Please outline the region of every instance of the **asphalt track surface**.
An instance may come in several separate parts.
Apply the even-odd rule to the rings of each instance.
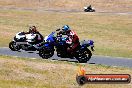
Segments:
[[[11,10],[24,11],[30,11],[43,12],[54,12],[67,13],[73,13],[71,12],[76,13],[81,13],[79,12],[83,13],[81,12],[86,13],[92,13],[90,12],[84,12],[82,8],[82,10],[70,9],[72,10],[67,10],[63,9],[65,10],[61,9],[52,9],[38,8],[35,9],[31,8],[21,8],[23,7],[19,8],[21,7],[17,8],[19,7],[14,7],[8,6],[4,7],[0,6],[0,10]],[[100,13],[107,14],[120,15],[132,15],[132,12],[111,12],[101,11],[97,11],[93,13]]]
[[[116,57],[102,56],[93,55],[91,59],[89,59],[91,60],[86,63],[91,64],[100,64],[109,66],[113,66],[124,67],[132,68],[132,58],[128,58]],[[22,50],[18,51],[11,51],[9,48],[5,47],[4,48],[0,48],[0,55],[12,56],[21,57],[35,59],[42,59],[40,56],[39,58],[38,51],[26,51]],[[76,59],[62,58],[57,57],[56,52],[55,55],[53,57],[49,58],[49,60],[53,60],[62,61],[74,62],[77,63],[78,61]]]

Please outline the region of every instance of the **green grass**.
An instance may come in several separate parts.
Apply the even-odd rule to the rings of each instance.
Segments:
[[[62,27],[65,24],[67,24],[71,26],[71,29],[75,30],[81,40],[86,39],[93,39],[95,42],[95,50],[96,50],[94,54],[99,55],[104,55],[122,57],[127,57],[132,58],[132,29],[131,31],[132,25],[131,26],[132,20],[132,15],[116,15],[97,13],[92,13],[88,14],[84,13],[61,13],[45,12],[25,11],[5,10],[0,10],[0,28],[1,26],[0,33],[0,46],[3,47],[7,47],[9,43],[15,35],[15,33],[19,32],[20,31],[28,31],[28,26],[32,24],[36,25],[38,29],[44,36],[47,35],[58,28]]]
[[[68,62],[58,61],[47,60],[39,59],[19,58],[16,57],[4,56],[0,56],[0,88],[40,88],[80,88],[80,86],[77,84],[75,79],[76,77],[77,72],[78,74],[79,64],[77,63]],[[96,65],[84,64],[82,65],[85,69],[87,74],[128,74],[132,75],[132,70],[131,68],[121,67],[114,67],[102,65]],[[105,88],[107,85],[107,88],[129,88],[132,86],[132,84],[89,84],[81,87],[82,88]]]

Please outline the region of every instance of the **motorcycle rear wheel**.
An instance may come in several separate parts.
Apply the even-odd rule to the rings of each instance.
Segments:
[[[21,49],[20,46],[16,45],[16,42],[12,41],[9,43],[9,48],[13,51],[17,51]]]
[[[85,49],[85,50],[79,52],[79,55],[76,57],[75,57],[79,62],[80,63],[87,63],[87,61],[89,61],[92,55],[91,51],[89,49]]]

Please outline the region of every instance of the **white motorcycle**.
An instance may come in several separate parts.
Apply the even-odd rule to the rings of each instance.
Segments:
[[[88,7],[84,7],[84,12],[95,12],[95,9],[93,7],[89,8]]]
[[[13,40],[9,43],[9,48],[13,51],[17,51],[21,49],[23,50],[30,51],[28,50],[33,51],[37,50],[39,49],[33,46],[36,44],[37,44],[37,39],[40,39],[40,36],[37,34],[25,34],[24,32],[20,32],[18,33],[17,33]]]

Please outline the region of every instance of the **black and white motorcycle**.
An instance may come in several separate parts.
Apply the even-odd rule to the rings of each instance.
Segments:
[[[41,39],[40,35],[31,33],[29,34],[25,34],[24,32],[20,32],[16,34],[14,38],[9,44],[9,48],[13,51],[17,51],[21,49],[23,50],[30,51],[35,51],[39,49],[39,47],[35,47],[36,44],[41,43],[36,41],[39,39]],[[43,40],[42,41],[43,43]]]
[[[88,7],[84,7],[84,12],[95,12],[95,9],[93,7],[89,6]]]

